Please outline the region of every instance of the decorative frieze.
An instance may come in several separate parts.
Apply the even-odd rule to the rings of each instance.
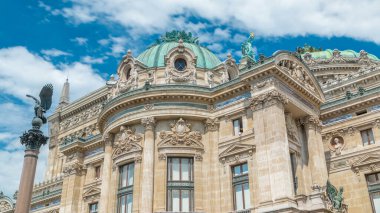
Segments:
[[[155,125],[155,121],[154,117],[145,117],[147,118],[142,118],[141,121],[142,124],[145,128],[145,130],[153,130]]]
[[[276,90],[272,90],[263,94],[261,94],[250,99],[250,106],[252,110],[259,110],[272,105],[277,104],[279,103],[284,105],[288,103],[288,99],[287,97]]]
[[[63,120],[60,124],[60,130],[63,131],[75,126],[77,126],[86,122],[90,120],[95,119],[102,109],[102,104],[100,103],[95,105],[73,116],[67,118]]]

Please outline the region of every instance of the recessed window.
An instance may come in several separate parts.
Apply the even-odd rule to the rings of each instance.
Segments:
[[[362,115],[367,113],[367,112],[366,108],[365,110],[363,110],[356,112],[356,114],[357,116]]]
[[[131,72],[131,68],[128,68],[126,71],[126,79],[127,81],[130,77]]]
[[[98,213],[98,203],[97,202],[95,203],[89,204],[89,213]]]
[[[241,135],[243,133],[243,129],[242,118],[237,118],[239,119],[234,119],[233,121],[233,125],[234,135]]]
[[[250,197],[249,184],[248,169],[248,165],[247,163],[243,163],[232,167],[232,173],[233,177],[232,178],[234,205],[234,209],[238,211],[239,210],[249,209],[250,207]]]
[[[373,134],[372,129],[368,129],[360,131],[362,139],[363,145],[370,145],[375,143]]]
[[[366,175],[367,184],[370,197],[372,205],[373,211],[374,212],[380,212],[380,192],[379,188],[380,184],[380,173],[376,173],[372,174]]]
[[[193,211],[194,207],[194,192],[193,169],[193,158],[174,158],[168,158],[168,162],[167,195],[167,211],[178,212],[189,212]]]
[[[294,193],[297,194],[298,182],[297,178],[296,173],[297,166],[296,155],[295,153],[291,153],[290,155],[291,165],[292,173],[293,183]]]
[[[98,179],[100,178],[100,171],[101,167],[100,166],[96,166],[95,169],[95,178]]]
[[[186,60],[182,58],[179,58],[175,60],[175,65],[174,63],[176,70],[180,71],[184,71],[185,70],[187,65]]]

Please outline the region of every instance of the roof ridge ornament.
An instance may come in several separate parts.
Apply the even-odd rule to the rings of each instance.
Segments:
[[[174,31],[168,32],[167,32],[158,39],[156,40],[156,44],[159,44],[169,42],[178,42],[181,40],[186,43],[188,43],[199,44],[198,37],[194,37],[192,33],[190,32],[186,33],[185,31],[172,30]]]

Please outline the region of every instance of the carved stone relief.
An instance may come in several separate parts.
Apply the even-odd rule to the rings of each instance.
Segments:
[[[196,131],[191,131],[191,124],[180,118],[178,121],[170,123],[170,131],[161,131],[159,136],[161,140],[158,144],[158,147],[170,147],[181,146],[197,148],[203,149],[203,145],[201,142],[202,137],[200,132]]]
[[[67,165],[66,164],[63,170],[64,175],[67,176],[75,174],[78,175],[82,175],[86,173],[86,169],[83,164],[82,164],[78,162],[74,162],[76,163],[72,163]]]
[[[114,151],[112,156],[115,158],[121,155],[133,152],[137,152],[141,153],[143,149],[140,143],[142,139],[141,135],[136,133],[134,128],[127,127],[123,126],[120,127],[120,132],[117,136],[114,143]]]
[[[297,62],[289,60],[281,60],[278,64],[278,65],[281,69],[285,71],[289,74],[297,81],[308,89],[312,91],[316,91],[316,89],[311,79],[311,78],[306,71],[305,71],[303,66]]]
[[[290,113],[285,113],[285,119],[287,131],[287,134],[289,139],[295,141],[293,142],[299,143],[300,141],[299,139],[297,126],[295,121],[292,117],[292,114]]]
[[[343,137],[339,136],[335,136],[333,137],[332,137],[329,143],[329,148],[331,151],[333,155],[340,155],[341,153],[341,152],[345,146],[345,143]]]
[[[223,165],[226,163],[236,162],[237,163],[241,161],[239,160],[243,160],[247,158],[252,157],[255,150],[255,146],[254,145],[250,145],[238,143],[234,143],[229,146],[223,151],[219,154],[219,160]]]
[[[101,112],[102,108],[102,104],[100,103],[101,104],[97,104],[73,116],[67,118],[63,120],[60,124],[60,130],[65,130],[70,128],[81,124],[89,120],[94,118]]]

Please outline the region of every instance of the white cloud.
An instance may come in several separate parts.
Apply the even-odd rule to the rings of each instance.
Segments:
[[[88,41],[88,39],[83,37],[77,37],[73,39],[71,39],[71,41],[76,43],[80,46],[86,45]]]
[[[279,0],[270,1],[262,0],[241,0],[233,1],[229,0],[211,1],[200,0],[188,1],[160,0],[141,1],[123,0],[101,0],[97,1],[77,0],[72,0],[73,6],[62,9],[65,17],[78,23],[86,23],[96,21],[118,23],[133,33],[159,33],[177,26],[177,22],[181,22],[181,17],[186,17],[190,14],[207,20],[216,25],[223,24],[243,30],[256,32],[256,35],[263,37],[274,36],[293,36],[311,34],[328,37],[333,36],[346,36],[362,40],[373,41],[380,45],[380,30],[377,26],[380,21],[380,14],[378,10],[380,6],[380,1],[364,0],[358,5],[357,1],[351,0],[341,0],[329,1],[319,0],[306,2],[302,0],[283,1]]]
[[[81,60],[83,63],[90,64],[103,64],[104,62],[105,59],[106,61],[107,57],[94,58],[90,56],[84,56],[84,58],[83,56]]]
[[[123,37],[119,37],[109,36],[109,38],[103,39],[98,40],[98,43],[103,46],[106,47],[110,46],[110,51],[107,53],[106,54],[118,57],[122,54],[125,54],[126,52],[127,38]]]
[[[96,71],[89,65],[78,62],[56,65],[40,56],[29,51],[24,47],[12,47],[0,49],[0,91],[2,95],[13,97],[6,100],[9,101],[0,103],[0,144],[0,162],[1,166],[0,175],[0,183],[8,183],[1,186],[5,194],[12,195],[18,187],[23,161],[24,149],[19,142],[19,136],[26,130],[30,129],[33,115],[33,101],[24,96],[30,94],[37,96],[42,86],[47,83],[52,83],[54,87],[53,104],[50,114],[54,109],[58,102],[61,89],[68,73],[69,73],[71,98],[76,99],[104,85],[104,81]],[[44,172],[48,155],[47,146],[41,148],[39,156],[39,161],[37,169],[35,182],[39,182],[43,180]],[[45,133],[47,128],[45,124],[44,131]]]
[[[71,55],[70,53],[66,52],[53,48],[54,49],[51,49],[41,50],[41,53],[48,58],[52,57],[67,56]]]

